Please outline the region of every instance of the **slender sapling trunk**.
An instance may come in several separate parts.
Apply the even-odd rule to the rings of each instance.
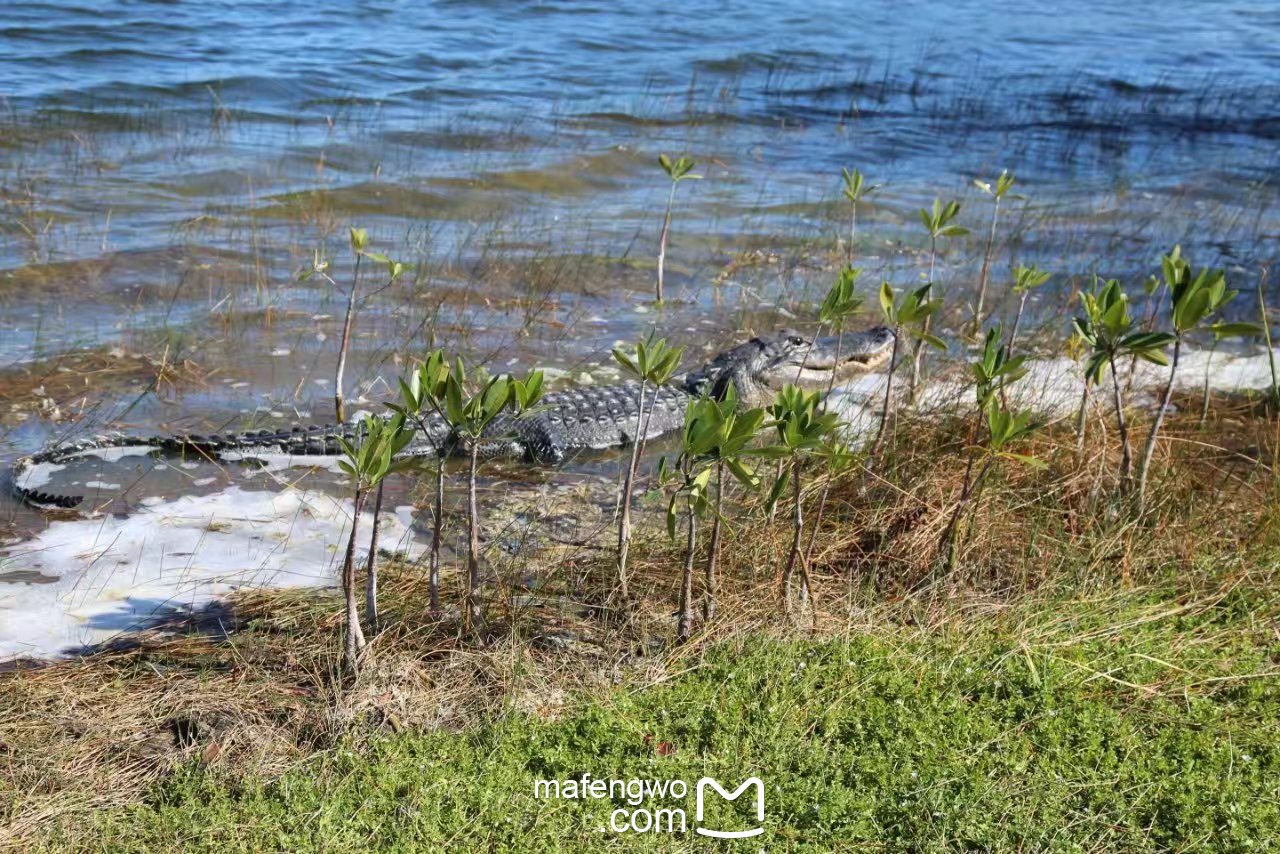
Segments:
[[[660,235],[657,271],[656,296],[656,302],[660,304],[664,301],[664,283],[666,250],[671,221],[676,184],[673,180],[670,190],[662,227]]]
[[[360,266],[362,256],[357,254],[354,267],[352,285],[348,300],[335,377],[335,400],[336,420],[340,424],[345,422],[343,383],[346,363],[357,298]]]
[[[925,345],[925,341],[922,336],[915,343],[913,351],[912,366],[908,388],[908,403],[913,406],[916,404],[917,394],[920,377]],[[929,284],[933,286],[936,266],[936,238],[931,238],[931,247],[929,277]],[[932,314],[925,317],[921,330],[924,335],[930,334]]]
[[[781,591],[785,613],[791,613],[791,600],[790,591],[792,579],[800,556],[800,546],[803,530],[803,513],[801,497],[801,478],[800,461],[799,456],[793,456],[792,462],[793,496],[793,535],[786,565],[782,576]]]
[[[377,555],[379,525],[383,501],[384,481],[379,481],[376,491],[371,531],[371,537],[367,562],[366,597],[365,613],[372,633],[377,636],[381,628],[377,602],[378,590]]]
[[[804,554],[804,567],[808,566],[812,557],[817,534],[822,522],[829,493],[832,478],[829,473],[823,484],[818,505]],[[822,404],[823,410],[825,411],[833,391],[835,379],[835,372],[833,371],[829,379],[828,386]],[[839,365],[842,346],[842,323],[837,326],[837,341],[835,357],[835,364]]]
[[[696,544],[697,518],[691,497],[687,502],[687,532],[686,551],[682,577],[677,632],[677,643],[685,643],[692,635],[692,583],[694,567]]]
[[[973,326],[975,330],[981,328],[982,323],[983,311],[989,275],[989,267],[994,245],[1001,199],[997,196],[994,203],[994,207],[988,237],[985,248],[973,318]]]
[[[1265,267],[1259,279],[1257,289],[1261,324],[1267,350],[1271,381],[1270,396],[1270,402],[1273,408],[1280,404],[1280,381],[1277,377],[1277,369],[1264,291],[1264,286],[1267,274]]]
[[[1140,515],[1144,508],[1145,492],[1150,466],[1158,433],[1162,425],[1171,397],[1179,362],[1182,339],[1180,333],[1175,339],[1169,376],[1147,438],[1138,471],[1137,500],[1137,510]]]
[[[1212,361],[1219,342],[1215,337],[1206,364],[1202,390],[1202,407],[1199,422],[1199,426],[1203,427],[1207,420],[1209,410],[1210,398],[1210,378]]]
[[[618,593],[624,602],[629,598],[629,590],[627,572],[627,564],[631,534],[630,512],[631,506],[631,497],[643,439],[647,429],[645,418],[645,401],[646,381],[642,379],[640,385],[636,425],[637,432],[632,445],[630,457],[625,470],[621,499],[617,551],[617,579]]]
[[[1082,453],[1085,440],[1087,425],[1087,413],[1090,391],[1088,379],[1086,378],[1084,384],[1075,423],[1076,445],[1077,454]]]
[[[365,491],[358,488],[354,497],[351,530],[342,568],[342,579],[345,615],[344,652],[345,666],[350,675],[354,676],[358,674],[359,655],[365,645],[365,640],[360,623],[356,595],[355,553],[359,519],[365,502]]]
[[[855,251],[857,216],[857,202],[851,202],[850,232],[850,236],[847,255],[848,263],[852,265],[854,257]]]
[[[1113,354],[1109,360],[1113,384],[1114,401],[1118,431],[1121,441],[1122,455],[1119,473],[1121,491],[1126,493],[1130,484],[1131,466],[1131,452],[1123,399],[1115,363],[1115,358]]]
[[[718,587],[717,564],[722,522],[723,494],[723,460],[718,459],[716,463],[715,477],[716,483],[716,499],[708,552],[705,568],[705,583],[703,607],[703,615],[704,623],[710,623],[716,616]]]
[[[478,631],[482,615],[479,594],[480,579],[478,518],[477,501],[477,474],[479,437],[473,439],[469,451],[468,492],[468,572],[465,621],[467,631]]]
[[[443,454],[438,456],[436,475],[432,540],[429,567],[429,593],[430,611],[433,616],[440,614],[440,562],[444,496],[445,462]]]
[[[868,459],[868,465],[877,456],[881,448],[886,429],[887,423],[891,414],[892,400],[892,386],[898,353],[900,336],[900,328],[895,328],[890,362],[887,374],[884,400],[880,420]]]

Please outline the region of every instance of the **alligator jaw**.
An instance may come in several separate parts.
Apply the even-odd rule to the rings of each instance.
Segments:
[[[892,354],[895,335],[888,327],[881,326],[860,332],[817,338],[793,366],[783,366],[779,372],[791,375],[785,380],[798,385],[825,386],[833,380],[840,381],[875,370],[888,362]]]

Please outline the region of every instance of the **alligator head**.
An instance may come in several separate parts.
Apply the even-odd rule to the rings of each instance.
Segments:
[[[890,359],[895,338],[894,332],[884,325],[860,332],[815,338],[793,330],[786,330],[753,339],[720,354],[710,363],[685,377],[684,388],[691,394],[706,394],[722,398],[731,382],[740,401],[752,406],[767,405],[782,386],[789,384],[825,389],[833,380],[837,383],[878,368]]]

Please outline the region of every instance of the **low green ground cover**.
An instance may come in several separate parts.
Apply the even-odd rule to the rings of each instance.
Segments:
[[[1083,598],[1058,594],[957,615],[924,628],[907,619],[823,640],[742,637],[673,663],[678,673],[650,687],[639,684],[572,701],[553,717],[510,711],[460,733],[409,731],[360,739],[318,754],[275,781],[241,776],[232,769],[191,764],[156,787],[142,804],[96,813],[48,845],[119,850],[530,850],[733,848],[743,850],[1265,850],[1280,840],[1280,653],[1274,573],[1256,569],[1229,578],[1212,569],[1213,584],[1177,582]],[[706,774],[732,787],[754,774],[766,784],[765,833],[749,841],[721,842],[695,835],[694,782]],[[685,780],[688,797],[644,800],[536,797],[535,781],[580,779],[585,772],[598,780]],[[633,810],[685,809],[686,832],[616,833],[606,827],[615,809]],[[753,804],[741,798],[708,806],[708,819],[737,829],[754,825]]]

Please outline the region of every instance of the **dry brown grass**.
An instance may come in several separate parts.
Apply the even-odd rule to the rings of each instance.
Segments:
[[[1020,597],[1055,587],[1096,596],[1186,569],[1216,554],[1275,554],[1276,491],[1270,463],[1275,450],[1275,423],[1248,400],[1223,404],[1200,426],[1197,407],[1184,400],[1188,414],[1171,418],[1158,460],[1149,516],[1134,521],[1114,498],[1115,445],[1092,440],[1078,457],[1069,428],[1049,428],[1025,449],[1049,463],[1043,470],[1010,463],[999,466],[960,528],[960,557],[955,574],[944,573],[937,543],[963,482],[963,423],[900,423],[878,467],[868,476],[860,469],[834,483],[813,558],[814,606],[790,620],[780,615],[776,577],[790,537],[785,518],[766,525],[752,499],[739,504],[723,544],[719,617],[683,647],[673,647],[678,551],[649,523],[633,564],[638,602],[627,613],[603,606],[613,560],[607,548],[608,512],[601,512],[584,536],[548,539],[513,556],[494,549],[487,643],[478,646],[463,640],[454,611],[433,619],[427,612],[425,575],[419,567],[393,563],[382,571],[385,631],[373,642],[358,682],[342,681],[339,600],[328,592],[258,591],[75,661],[12,669],[0,677],[0,820],[0,839],[17,845],[50,823],[69,823],[89,808],[134,801],[177,764],[190,761],[271,776],[359,730],[464,726],[513,708],[550,717],[618,684],[643,688],[693,666],[702,647],[744,635],[834,635],[891,625],[940,626],[998,610]]]

